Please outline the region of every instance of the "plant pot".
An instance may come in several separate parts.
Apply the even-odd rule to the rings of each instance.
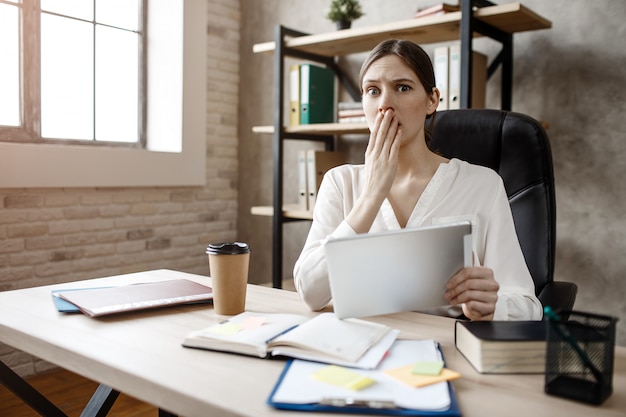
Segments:
[[[336,24],[337,30],[349,29],[351,26],[351,21],[347,20],[340,20],[342,21],[337,21]]]

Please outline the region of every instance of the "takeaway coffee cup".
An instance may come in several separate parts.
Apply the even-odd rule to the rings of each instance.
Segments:
[[[213,301],[215,312],[222,315],[234,315],[243,312],[245,308],[246,291],[248,276],[250,249],[248,244],[240,242],[221,242],[219,243],[213,243],[208,246],[206,252],[208,254],[210,275],[212,279],[213,297]]]

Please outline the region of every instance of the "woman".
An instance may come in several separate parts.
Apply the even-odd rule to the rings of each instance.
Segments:
[[[326,174],[318,192],[312,225],[303,250],[294,267],[295,285],[302,299],[313,310],[322,309],[331,299],[323,243],[326,239],[366,233],[409,228],[467,219],[472,221],[474,233],[474,266],[462,269],[449,280],[445,297],[451,304],[428,312],[456,317],[463,314],[471,320],[538,320],[542,316],[540,303],[534,294],[534,286],[518,242],[509,205],[501,178],[492,170],[455,159],[448,160],[428,149],[425,121],[436,112],[440,94],[436,87],[432,63],[424,50],[414,43],[403,40],[386,40],[373,49],[363,64],[360,73],[362,100],[370,133],[364,165],[345,165],[331,170]]]

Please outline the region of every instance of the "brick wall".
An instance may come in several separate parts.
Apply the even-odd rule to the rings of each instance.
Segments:
[[[204,249],[209,241],[236,239],[237,226],[238,168],[238,136],[239,40],[240,8],[238,0],[208,0],[209,17],[207,58],[207,187],[152,188],[0,190],[0,291],[163,268],[207,275],[208,264]],[[23,377],[48,369],[52,365],[0,343],[0,359]]]

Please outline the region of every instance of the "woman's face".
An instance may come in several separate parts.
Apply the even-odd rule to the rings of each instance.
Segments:
[[[377,115],[391,109],[398,121],[405,140],[411,140],[419,136],[424,137],[424,124],[426,116],[433,113],[437,107],[439,97],[436,91],[428,94],[415,73],[400,57],[392,54],[383,57],[373,62],[363,76],[363,106],[369,130],[373,130]]]

